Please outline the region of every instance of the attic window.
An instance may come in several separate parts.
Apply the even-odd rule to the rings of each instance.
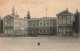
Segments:
[[[59,18],[62,18],[60,15]]]

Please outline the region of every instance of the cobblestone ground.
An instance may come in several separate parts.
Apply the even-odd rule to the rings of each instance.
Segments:
[[[80,38],[78,37],[0,37],[0,51],[80,51]],[[38,42],[40,42],[40,46],[38,46]]]

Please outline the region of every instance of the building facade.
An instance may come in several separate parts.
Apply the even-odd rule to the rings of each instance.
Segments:
[[[3,20],[0,16],[0,34],[4,33],[3,32]]]
[[[39,22],[39,35],[49,35],[50,33],[50,20],[45,17],[44,17],[40,19]]]
[[[56,32],[57,26],[56,27],[57,23],[56,20],[57,22],[56,18],[48,18],[44,17],[42,18],[34,18],[28,19],[28,32],[27,30],[28,34],[29,35],[33,36],[44,35],[56,35],[56,34],[57,30]]]
[[[57,14],[57,17],[50,17],[36,18],[31,18],[29,10],[27,13],[26,17],[22,18],[18,17],[20,16],[16,14],[18,13],[15,13],[15,10],[13,6],[12,12],[13,13],[4,17],[3,26],[4,35],[9,36],[28,36],[26,35],[35,36],[42,35],[47,36],[45,35],[50,36],[58,36],[56,35],[61,36],[73,36],[73,31],[72,27],[74,19],[73,14],[68,11],[68,8],[65,10]],[[78,22],[78,27],[80,29],[79,25],[80,25]],[[77,17],[76,13],[75,16],[76,17]],[[79,20],[77,21],[80,22]],[[78,17],[79,15],[80,15],[79,13]],[[78,19],[80,18],[76,18]]]
[[[56,29],[57,21],[56,23],[57,20],[56,19],[52,17],[53,18],[48,18],[44,17],[40,19],[39,22],[39,35],[56,35]]]
[[[53,35],[57,35],[57,19],[55,18],[51,18],[50,21],[50,34]]]
[[[4,31],[4,35],[9,36],[22,36],[27,35],[27,28],[28,24],[27,19],[23,18],[25,19],[19,17],[15,12],[14,7],[12,10],[13,13],[10,15],[8,15],[4,17],[4,19],[3,23],[4,21],[3,25]]]
[[[60,36],[72,36],[72,24],[74,19],[73,18],[73,14],[68,11],[68,7],[67,9],[57,14],[57,35]]]
[[[39,20],[36,18],[30,18],[32,19],[28,19],[28,35],[35,36],[37,36],[39,31]]]

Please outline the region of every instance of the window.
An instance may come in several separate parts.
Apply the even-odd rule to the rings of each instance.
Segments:
[[[59,19],[59,24],[62,24],[62,19]]]
[[[62,28],[59,28],[59,32],[62,33]]]
[[[67,16],[67,18],[70,18],[70,16]]]
[[[54,22],[52,20],[50,24],[52,27],[54,24]]]
[[[49,29],[47,29],[47,35],[49,33]]]
[[[7,30],[5,28],[5,34],[7,34]]]
[[[5,26],[7,26],[7,22],[5,22]]]
[[[33,26],[34,28],[34,23]]]
[[[40,23],[40,26],[42,26],[42,23]]]
[[[42,30],[40,28],[40,33],[42,33]]]
[[[59,18],[62,18],[62,16],[59,16]]]
[[[38,28],[38,23],[37,26]]]
[[[47,25],[49,25],[49,22],[47,22]]]
[[[67,24],[70,24],[70,19],[67,19]]]
[[[10,34],[10,29],[8,29],[8,34]]]
[[[43,33],[45,33],[45,29],[44,28]]]
[[[5,19],[5,22],[7,22],[7,19]]]
[[[13,31],[11,28],[11,33],[12,35]]]
[[[11,22],[11,27],[13,24],[13,22]]]
[[[63,19],[63,24],[66,24],[66,19]]]
[[[46,25],[44,21],[43,25],[45,26]]]
[[[63,16],[61,17],[65,18],[67,17]]]
[[[70,32],[70,28],[67,28],[67,32]]]

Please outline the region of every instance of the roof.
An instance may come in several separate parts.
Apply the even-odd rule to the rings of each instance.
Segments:
[[[56,17],[44,17],[39,20],[56,20]]]
[[[6,15],[4,18],[21,18],[15,15],[8,15],[10,14]]]
[[[41,18],[33,18],[27,20],[29,21],[33,21],[44,20],[56,20],[56,17],[45,17]]]
[[[71,13],[67,10],[65,10],[57,14],[57,16],[60,15],[73,15],[73,13]]]

